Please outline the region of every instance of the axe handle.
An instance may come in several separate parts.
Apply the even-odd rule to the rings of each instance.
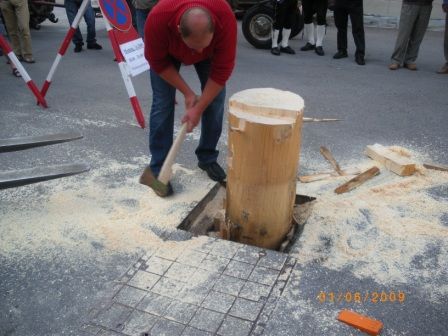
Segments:
[[[164,162],[159,175],[158,180],[164,184],[167,184],[171,178],[172,174],[172,166],[177,155],[184,140],[186,136],[186,131],[187,123],[184,123],[169,152]]]

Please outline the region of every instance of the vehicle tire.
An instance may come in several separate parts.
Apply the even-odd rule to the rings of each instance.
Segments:
[[[272,6],[264,5],[256,5],[247,10],[243,18],[242,25],[242,32],[247,41],[256,48],[263,49],[271,49],[271,36],[272,26],[274,19],[274,10]],[[303,17],[298,9],[298,11],[294,21],[290,38],[297,36],[302,31],[304,24]],[[280,33],[279,40],[282,38]]]

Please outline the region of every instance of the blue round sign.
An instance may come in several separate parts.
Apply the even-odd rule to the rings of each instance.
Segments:
[[[117,29],[121,31],[128,31],[132,25],[132,18],[131,13],[127,4],[125,0],[99,0],[100,7],[103,13],[111,25]]]

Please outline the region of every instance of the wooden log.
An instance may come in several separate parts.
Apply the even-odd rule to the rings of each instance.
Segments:
[[[229,101],[229,137],[227,190],[226,201],[226,221],[230,239],[240,242],[273,249],[278,248],[291,227],[296,188],[296,177],[300,151],[301,131],[304,103],[301,97],[290,92],[271,89],[250,89],[238,93],[232,96]]]
[[[448,165],[443,165],[437,164],[431,163],[433,164],[424,163],[423,166],[428,169],[443,171],[447,171],[448,173]]]
[[[369,157],[382,164],[389,170],[401,176],[408,176],[413,175],[416,171],[416,164],[409,159],[402,156],[379,144],[368,146],[366,148],[366,153]]]
[[[350,191],[354,189],[375,176],[380,172],[379,168],[376,167],[372,167],[354,178],[343,184],[334,190],[335,193],[339,194],[344,193]]]

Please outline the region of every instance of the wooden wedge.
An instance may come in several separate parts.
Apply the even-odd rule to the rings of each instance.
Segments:
[[[338,174],[342,176],[343,174],[343,173],[339,165],[328,148],[321,146],[320,148],[320,152],[328,162],[332,165],[334,169]]]
[[[380,172],[379,168],[374,166],[354,178],[343,184],[334,190],[336,194],[340,194],[345,193],[354,189],[361,185],[375,176]]]
[[[443,165],[437,164],[431,163],[433,164],[424,163],[423,166],[428,169],[443,171],[444,171],[448,172],[448,165]]]

